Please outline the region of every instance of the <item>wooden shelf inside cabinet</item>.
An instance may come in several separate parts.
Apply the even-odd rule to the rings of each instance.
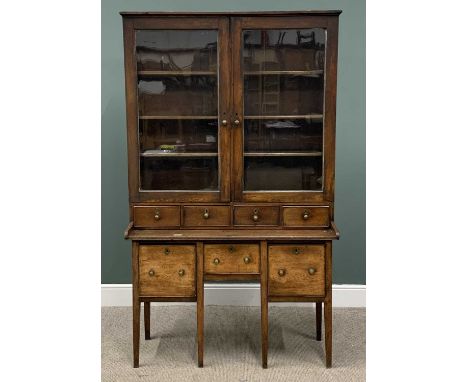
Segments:
[[[323,114],[308,114],[306,115],[260,115],[244,116],[244,119],[249,120],[261,120],[268,119],[266,120],[285,119],[323,119]]]
[[[281,75],[302,76],[316,76],[320,75],[324,73],[324,71],[320,69],[321,70],[301,70],[297,71],[291,70],[266,71],[246,71],[245,70],[244,75]]]
[[[214,71],[161,71],[155,70],[157,71],[149,70],[142,70],[137,72],[139,76],[216,76],[218,72]]]
[[[194,116],[180,115],[162,116],[164,115],[141,115],[138,119],[145,120],[214,120],[218,119],[218,116],[208,116],[198,115]]]
[[[182,158],[187,157],[214,157],[218,156],[218,153],[214,152],[169,152],[163,153],[159,152],[155,152],[151,150],[150,150],[143,152],[139,155],[142,157],[178,157]]]
[[[244,155],[246,157],[318,157],[322,156],[322,152],[316,151],[318,152],[245,152]]]

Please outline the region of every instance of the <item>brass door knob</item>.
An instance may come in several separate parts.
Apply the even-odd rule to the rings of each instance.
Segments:
[[[310,212],[306,210],[303,212],[302,218],[303,216],[303,220],[308,220],[310,216]]]
[[[170,251],[169,248],[165,248],[164,250],[164,254],[167,255],[171,252]]]
[[[150,269],[148,273],[150,277],[151,275],[151,277],[155,276],[155,271],[152,269]]]
[[[213,261],[214,264],[217,265],[221,262],[220,261],[218,258],[215,258]]]
[[[180,277],[184,276],[185,272],[185,270],[184,269],[180,269],[178,272],[179,276],[182,276]]]
[[[203,216],[204,219],[208,219],[209,217],[209,213],[208,209],[205,209]]]
[[[155,213],[155,220],[159,221],[161,217],[160,215],[160,211],[158,210],[156,210]]]
[[[299,248],[294,248],[293,253],[296,255],[298,255],[300,252]]]
[[[278,270],[278,274],[281,278],[282,277],[286,274],[286,270],[284,269],[280,269]]]
[[[257,222],[259,219],[259,213],[257,209],[256,208],[253,212],[252,219],[253,221]]]
[[[223,119],[221,123],[223,126],[227,126],[227,120],[224,119],[224,121]]]
[[[247,256],[246,258],[245,256],[243,260],[245,264],[247,264],[251,262],[251,258]]]
[[[240,121],[241,120],[237,119],[235,121],[234,119],[234,123],[236,126],[240,125]]]
[[[315,273],[315,269],[313,268],[309,268],[308,271],[309,274],[312,275]]]

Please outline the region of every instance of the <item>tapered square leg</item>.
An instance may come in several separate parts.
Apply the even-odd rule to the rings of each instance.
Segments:
[[[332,305],[331,301],[329,302],[325,302],[324,305],[325,330],[325,347],[326,363],[326,367],[329,368],[332,366]]]
[[[134,368],[139,368],[139,355],[140,333],[140,312],[139,289],[139,275],[138,264],[139,260],[138,247],[138,242],[132,242],[132,273],[133,285],[132,289],[133,321],[133,364]]]
[[[316,302],[316,337],[317,341],[321,341],[322,335],[322,302]]]
[[[266,369],[268,362],[268,273],[267,250],[267,244],[265,241],[261,243],[261,325],[262,347],[262,367]]]
[[[204,279],[203,274],[204,270],[203,255],[203,243],[197,243],[197,249],[196,253],[197,259],[197,334],[198,356],[198,366],[203,368],[204,339]]]
[[[145,336],[145,340],[150,340],[150,317],[151,311],[150,302],[144,302],[144,324]]]

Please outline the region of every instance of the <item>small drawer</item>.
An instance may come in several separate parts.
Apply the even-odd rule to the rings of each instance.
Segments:
[[[191,245],[139,245],[139,284],[141,296],[168,297],[191,297],[195,296],[195,248]]]
[[[184,206],[183,215],[183,225],[187,227],[199,227],[222,226],[230,226],[230,206]]]
[[[180,227],[180,206],[135,206],[133,210],[133,218],[134,226],[138,228],[165,228]]]
[[[204,272],[212,274],[239,274],[258,273],[260,272],[259,263],[259,244],[208,244],[204,246]]]
[[[234,206],[234,225],[239,226],[277,226],[279,222],[279,207],[271,206]]]
[[[287,227],[329,227],[329,206],[283,206],[283,225]]]
[[[268,266],[269,288],[269,295],[276,296],[325,296],[325,249],[323,245],[301,245],[297,246],[285,245],[273,245],[268,247]]]

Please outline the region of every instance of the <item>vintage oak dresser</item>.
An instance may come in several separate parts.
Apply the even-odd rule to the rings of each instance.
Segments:
[[[268,302],[316,302],[316,339],[321,341],[322,303],[324,307],[326,367],[332,365],[332,241],[340,237],[334,222],[335,126],[339,11],[305,11],[300,12],[232,13],[122,13],[124,35],[130,223],[124,236],[132,241],[134,367],[139,367],[140,305],[144,303],[145,340],[150,338],[150,303],[156,301],[185,301],[197,303],[198,366],[203,367],[204,281],[256,281],[260,283],[261,305],[262,366],[267,368]]]

